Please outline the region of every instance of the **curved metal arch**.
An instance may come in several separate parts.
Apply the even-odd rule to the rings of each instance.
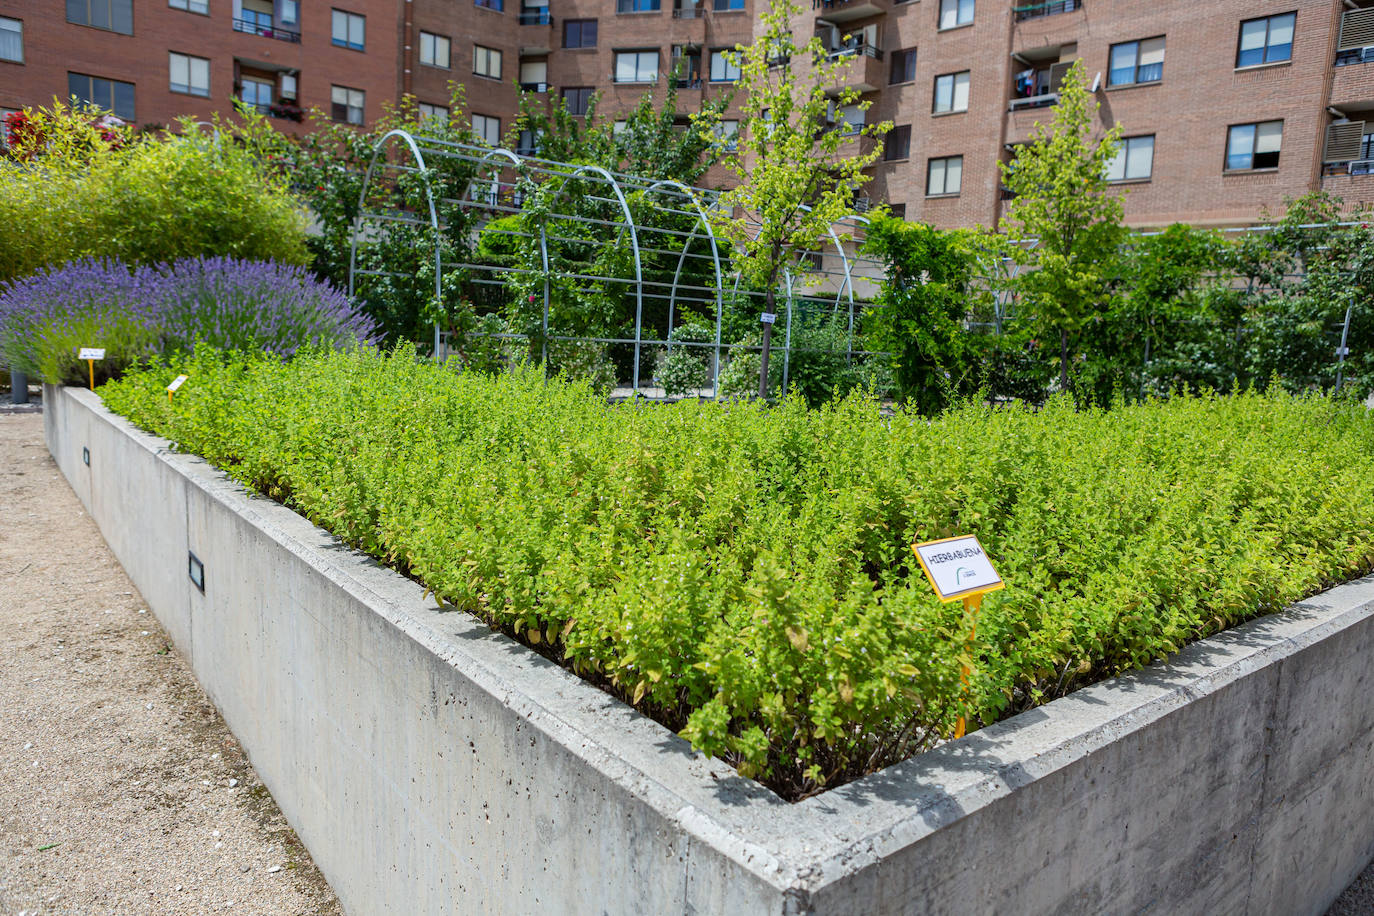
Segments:
[[[474,174],[469,180],[464,196],[466,202],[478,203],[472,199],[472,194],[479,177],[483,175],[483,171],[491,160],[498,157],[505,157],[515,169],[521,169],[525,161],[517,154],[507,148],[496,148],[491,150],[479,159],[475,167]]]
[[[377,161],[387,145],[394,138],[399,138],[408,146],[423,177],[431,228],[434,234],[434,277],[436,302],[442,299],[442,274],[437,211],[424,157],[414,137],[405,129],[392,129],[376,141],[359,197],[358,212],[355,218],[350,244],[348,295],[351,300],[355,293],[355,279],[357,246],[367,199]],[[437,321],[434,328],[434,355],[437,360],[440,348],[440,331]]]
[[[618,181],[612,173],[601,166],[586,164],[575,166],[565,179],[574,179],[585,173],[597,174],[609,184],[619,203],[625,219],[625,227],[629,230],[634,258],[636,311],[632,389],[637,395],[639,387],[639,366],[640,362],[643,300],[643,285],[642,264],[637,227],[626,198]],[[547,347],[550,286],[548,278],[550,267],[546,227],[547,216],[540,226],[540,251],[545,278],[544,287],[544,359],[547,366]],[[566,191],[567,180],[563,180],[552,202],[557,201]]]
[[[677,290],[687,253],[693,241],[698,237],[699,229],[704,226],[710,244],[715,275],[716,309],[715,336],[713,354],[712,381],[713,397],[718,397],[716,381],[719,374],[723,311],[723,276],[718,244],[707,210],[687,186],[673,179],[661,179],[650,184],[644,191],[646,195],[667,187],[676,188],[689,200],[698,214],[698,220],[683,246],[675,271],[669,297],[667,351],[671,353],[672,322]],[[717,206],[713,202],[712,209]]]

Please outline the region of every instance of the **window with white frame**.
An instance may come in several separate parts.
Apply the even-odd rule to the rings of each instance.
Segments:
[[[335,85],[331,87],[331,115],[333,120],[356,125],[364,124],[365,98],[365,93],[360,90]]]
[[[961,189],[963,156],[951,156],[930,159],[928,165],[927,196],[958,195]]]
[[[299,22],[299,7],[298,0],[278,0],[278,18],[283,25],[297,25]]]
[[[725,48],[715,48],[710,51],[710,65],[709,78],[711,82],[736,82],[740,77],[740,66],[731,49]]]
[[[244,104],[254,108],[261,112],[266,112],[273,103],[273,91],[274,87],[272,83],[261,79],[246,76],[241,79],[239,98]]]
[[[1155,141],[1155,135],[1124,138],[1113,158],[1107,163],[1105,176],[1108,181],[1130,181],[1149,180],[1152,175],[1152,164]]]
[[[418,102],[418,114],[422,122],[434,122],[440,124],[446,124],[449,119],[449,108],[445,106],[432,104],[424,102]]]
[[[502,74],[502,51],[479,45],[474,45],[473,70],[474,74],[494,79],[500,79]]]
[[[720,120],[713,128],[718,144],[727,151],[735,151],[738,145],[739,123],[737,119]]]
[[[939,12],[939,30],[947,29],[969,24],[973,21],[974,16],[975,0],[941,0]]]
[[[524,60],[520,61],[519,81],[521,88],[528,91],[541,92],[547,91],[548,85],[548,62],[546,58],[536,60]]]
[[[828,104],[828,120],[832,126],[844,135],[853,135],[862,132],[865,125],[865,113],[863,108],[857,104],[842,106],[836,105],[833,101]]]
[[[478,114],[472,114],[472,125],[473,131],[477,138],[492,146],[498,146],[500,142],[501,125],[500,118]]]
[[[967,111],[968,106],[970,71],[963,71],[956,73],[939,75],[935,79],[933,109],[935,113]]]
[[[450,38],[423,31],[419,33],[420,55],[420,64],[446,69],[450,68]]]
[[[0,60],[20,63],[24,63],[23,50],[23,28],[21,20],[4,17],[0,17]]]
[[[1239,68],[1291,60],[1296,14],[1291,12],[1283,14],[1248,20],[1241,23],[1237,54],[1236,67]]]
[[[1165,37],[1158,37],[1116,44],[1111,46],[1109,57],[1108,86],[1115,86],[1157,82],[1162,79],[1165,45]]]
[[[170,52],[169,56],[170,88],[172,92],[208,97],[210,93],[210,76],[208,59]]]
[[[659,52],[655,50],[636,50],[630,51],[616,52],[614,63],[615,68],[613,79],[615,83],[649,83],[657,80],[659,65]]]
[[[1270,121],[1233,125],[1229,126],[1225,170],[1243,170],[1273,168],[1278,167],[1281,149],[1283,121]]]
[[[201,14],[208,14],[209,10],[208,0],[169,0],[169,7],[173,8]]]
[[[365,49],[365,16],[336,9],[332,9],[332,44],[360,51]]]

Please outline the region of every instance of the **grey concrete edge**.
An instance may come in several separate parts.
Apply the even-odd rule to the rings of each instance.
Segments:
[[[58,411],[62,394],[126,434],[310,566],[322,572],[428,650],[524,715],[530,723],[690,834],[780,890],[809,894],[911,845],[1038,778],[1068,766],[1182,708],[1329,638],[1374,614],[1374,577],[1338,585],[1279,613],[1263,617],[1185,648],[1170,660],[1089,687],[864,778],[796,804],[788,804],[724,764],[704,758],[663,727],[467,615],[426,606],[419,586],[355,551],[340,549],[339,541],[282,505],[251,494],[200,458],[175,452],[167,440],[148,434],[106,409],[96,393],[71,388],[45,390],[45,401]]]

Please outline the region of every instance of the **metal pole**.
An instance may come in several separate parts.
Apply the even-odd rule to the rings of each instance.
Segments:
[[[21,405],[29,403],[28,392],[28,380],[25,374],[17,370],[11,369],[10,376],[12,389],[10,402],[14,405]]]
[[[1340,346],[1337,351],[1338,361],[1335,389],[1336,394],[1340,393],[1343,381],[1343,364],[1349,351],[1347,345],[1349,328],[1351,321],[1353,305],[1353,293],[1352,301],[1348,303],[1343,324]]]
[[[784,363],[780,395],[786,393],[789,379],[790,356],[793,316],[793,303],[794,299],[793,288],[793,279],[791,273],[787,272],[786,276],[787,286],[787,324],[784,343]]]

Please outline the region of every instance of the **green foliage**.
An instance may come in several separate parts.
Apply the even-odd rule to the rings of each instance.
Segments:
[[[196,256],[230,256],[305,264],[310,258],[305,246],[305,217],[282,183],[271,177],[263,164],[265,151],[258,141],[262,134],[252,117],[240,128],[216,119],[207,131],[186,120],[179,125],[180,134],[136,134],[124,127],[93,123],[99,114],[56,104],[51,109],[26,111],[34,130],[0,164],[0,281],[30,275],[41,268],[84,257],[114,257],[132,264],[149,264]]]
[[[981,260],[997,256],[997,246],[986,235],[966,230],[941,231],[925,224],[911,223],[882,214],[874,218],[868,228],[864,252],[882,260],[886,279],[866,316],[869,347],[892,354],[893,375],[899,395],[920,413],[937,413],[956,399],[971,395],[982,381],[985,341],[969,333],[965,323],[975,306],[974,281]]]
[[[680,396],[711,387],[711,367],[715,352],[713,348],[685,346],[675,346],[661,350],[657,362],[656,380],[663,388],[667,396]],[[715,344],[715,328],[703,323],[688,323],[673,329],[669,335],[669,342],[675,344],[684,343]]]
[[[610,407],[586,385],[547,383],[536,373],[455,373],[400,350],[388,357],[365,351],[298,356],[291,364],[203,353],[102,387],[108,405],[421,581],[443,603],[474,613],[609,689],[789,797],[805,795],[892,763],[948,735],[958,714],[983,723],[1065,694],[1085,682],[1149,663],[1196,639],[1369,570],[1374,558],[1374,420],[1358,404],[1284,394],[1185,399],[1082,412],[1058,398],[1039,411],[966,407],[929,419],[899,410],[891,417],[860,395],[811,411],[792,398],[769,410],[753,403]],[[937,603],[911,558],[910,544],[958,533],[978,533],[1010,587],[986,599],[972,649],[961,608]],[[170,406],[162,388],[180,371],[192,378]],[[961,662],[973,667],[967,697],[958,684]]]
[[[851,360],[848,355],[850,339],[846,315],[833,312],[810,314],[799,311],[794,316],[789,351],[785,356],[781,348],[786,341],[785,319],[780,317],[768,370],[768,397],[777,398],[786,393],[796,393],[809,407],[817,407],[830,400],[871,384],[879,391],[891,386],[890,377]],[[747,398],[757,395],[761,370],[760,335],[754,331],[736,340],[718,383],[721,398]]]
[[[1018,276],[1015,287],[1033,319],[1060,340],[1060,387],[1069,388],[1070,338],[1110,307],[1109,283],[1115,272],[1115,259],[1124,235],[1121,198],[1106,184],[1106,167],[1117,151],[1122,130],[1118,124],[1099,137],[1094,135],[1098,107],[1087,85],[1082,60],[1075,62],[1062,81],[1051,125],[1035,124],[1030,141],[1020,149],[1013,163],[1002,163],[1003,182],[1016,195],[1002,224],[1018,260],[1027,270]]]

